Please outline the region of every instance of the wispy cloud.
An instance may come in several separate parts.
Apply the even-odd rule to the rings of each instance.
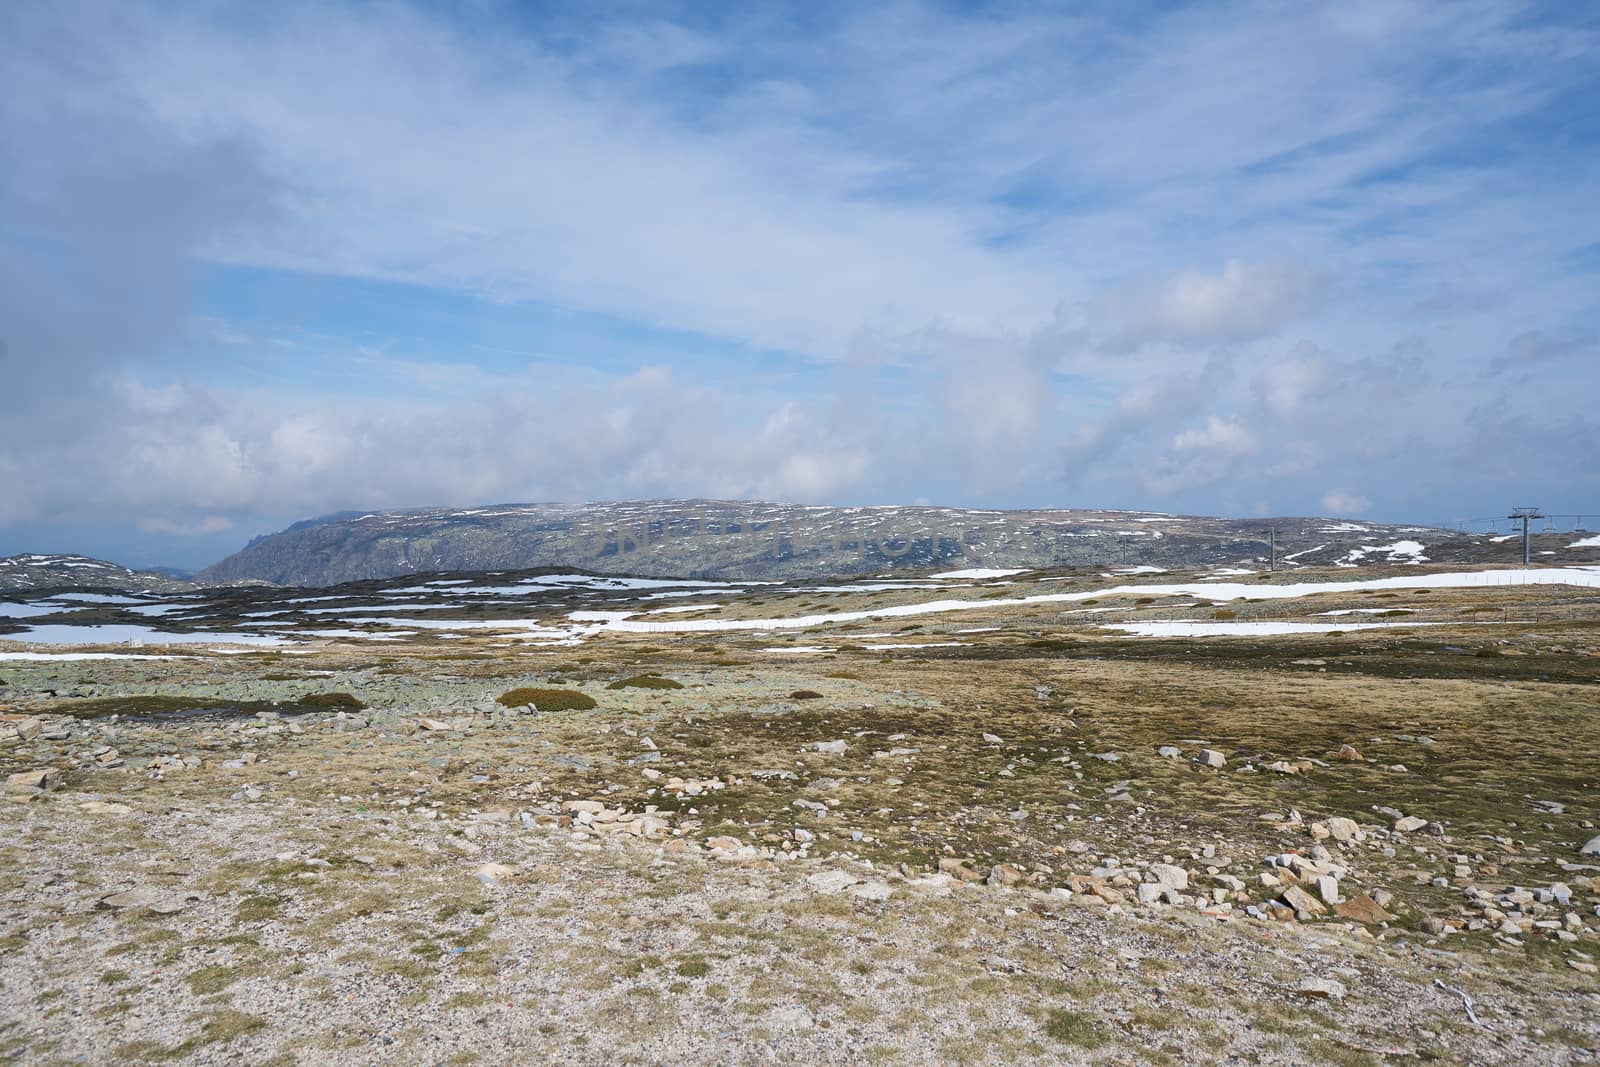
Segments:
[[[13,147],[0,186],[0,522],[111,511],[151,532],[302,511],[516,497],[696,494],[1031,503],[1141,500],[1166,507],[1311,509],[1366,496],[1387,508],[1458,510],[1504,487],[1473,476],[1491,446],[1497,472],[1592,496],[1595,368],[1595,114],[1600,24],[1586,8],[1494,0],[1299,5],[1222,0],[1184,5],[959,10],[916,2],[796,11],[680,9],[534,17],[492,3],[449,15],[406,3],[187,7],[87,2],[11,7],[0,15],[0,140]],[[486,344],[460,306],[396,351],[379,328],[342,329],[291,303],[279,315],[325,334],[314,345],[272,346],[197,284],[203,276],[267,270],[310,279],[399,283],[462,301],[587,317],[630,331],[631,368],[599,367],[598,349]],[[1473,411],[1497,411],[1495,426],[1561,424],[1588,444],[1562,447],[1543,435],[1487,434]],[[406,298],[390,286],[361,296],[364,321],[380,321]],[[1426,493],[1402,491],[1417,473],[1382,463],[1398,454],[1431,466]],[[252,358],[274,368],[252,388],[231,372]],[[343,367],[334,393],[318,360]]]

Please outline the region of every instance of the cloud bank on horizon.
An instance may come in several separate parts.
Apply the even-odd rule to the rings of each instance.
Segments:
[[[202,555],[295,517],[345,508],[664,496],[990,505],[1123,505],[1210,513],[1345,514],[1418,521],[1499,513],[1510,503],[1600,507],[1600,211],[1600,9],[1509,0],[1028,5],[619,5],[562,13],[491,2],[456,11],[399,2],[163,5],[69,1],[0,10],[0,539],[0,551],[78,548],[43,540],[114,527],[132,556]]]

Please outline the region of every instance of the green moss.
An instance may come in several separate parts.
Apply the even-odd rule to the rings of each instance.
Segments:
[[[808,700],[821,699],[823,695],[818,692],[810,690],[798,690],[790,693],[789,698],[793,700]]]
[[[597,705],[593,698],[579,691],[554,688],[523,687],[510,690],[497,698],[497,702],[511,709],[531,705],[540,712],[554,712],[594,709]]]
[[[312,694],[299,700],[301,704],[324,710],[360,710],[366,708],[365,704],[348,693],[340,692]]]
[[[1086,1049],[1098,1048],[1107,1043],[1109,1039],[1103,1027],[1091,1013],[1050,1008],[1044,1026],[1046,1034],[1054,1040]]]
[[[283,902],[279,897],[264,895],[253,895],[242,899],[236,910],[236,919],[241,922],[262,921],[275,917]]]
[[[684,688],[682,684],[675,680],[651,675],[639,675],[611,682],[606,688],[610,690],[619,690],[629,688],[635,688],[657,690],[671,690]]]
[[[709,974],[711,970],[711,964],[702,957],[695,956],[686,958],[680,962],[676,969],[676,973],[682,977],[691,978],[703,977]]]
[[[202,1025],[200,1034],[169,1050],[167,1056],[174,1058],[183,1057],[201,1047],[231,1040],[264,1029],[266,1025],[265,1020],[231,1009],[224,1009],[211,1014]]]
[[[200,968],[187,976],[185,980],[191,991],[197,995],[218,992],[233,984],[240,976],[237,970],[227,966],[215,965]]]

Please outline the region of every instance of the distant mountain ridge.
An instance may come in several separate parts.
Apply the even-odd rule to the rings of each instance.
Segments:
[[[231,584],[254,580],[282,585],[321,586],[424,572],[571,567],[617,574],[752,580],[820,577],[939,567],[1195,567],[1266,562],[1276,527],[1279,559],[1285,566],[1425,562],[1448,544],[1447,560],[1468,561],[1470,542],[1442,529],[1320,518],[1234,519],[1090,509],[991,510],[921,506],[835,507],[705,500],[653,500],[575,505],[536,503],[336,515],[300,522],[276,534],[265,535],[196,576],[204,585]],[[1483,561],[1509,561],[1502,547]]]
[[[0,592],[29,592],[47,590],[100,590],[125,592],[180,593],[198,588],[195,582],[166,573],[133,570],[111,562],[74,554],[43,554],[32,553],[0,558]]]

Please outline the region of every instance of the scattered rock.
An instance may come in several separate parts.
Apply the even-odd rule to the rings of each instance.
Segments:
[[[1216,749],[1201,749],[1194,759],[1195,763],[1202,766],[1219,769],[1225,766],[1227,761],[1223,753]]]
[[[1392,921],[1396,917],[1381,906],[1371,895],[1359,893],[1333,905],[1333,912],[1341,918],[1365,924],[1374,924]]]
[[[983,880],[983,875],[969,866],[968,861],[947,857],[941,859],[938,865],[940,872],[950,875],[964,882],[975,883]]]
[[[1182,754],[1182,750],[1175,746],[1166,745],[1158,747],[1157,752],[1158,756],[1165,758],[1179,758]]]
[[[1013,886],[1022,879],[1022,871],[1014,865],[1007,863],[992,865],[987,878],[987,884],[994,886]]]
[[[807,884],[815,891],[822,894],[831,895],[843,892],[856,884],[857,879],[848,873],[837,869],[831,869],[809,875],[806,879]]]
[[[6,791],[24,793],[50,791],[60,786],[60,772],[53,768],[45,768],[37,770],[13,773],[8,776],[6,782]]]
[[[1344,985],[1336,979],[1309,976],[1299,980],[1294,987],[1294,992],[1302,996],[1325,999],[1339,1000],[1345,996],[1347,991]]]
[[[816,752],[841,754],[846,752],[847,748],[847,743],[843,740],[836,740],[832,741],[823,741],[813,742],[810,747]]]
[[[849,890],[849,894],[859,899],[878,902],[888,900],[892,894],[893,890],[888,884],[881,881],[869,881],[854,885]]]
[[[1327,819],[1325,823],[1330,836],[1336,841],[1340,843],[1358,842],[1364,840],[1365,836],[1356,822],[1352,819],[1341,817]]]
[[[516,876],[518,868],[514,866],[493,862],[489,862],[478,867],[474,873],[479,881],[487,886],[495,885],[507,881]]]
[[[8,733],[23,741],[31,741],[38,738],[42,731],[42,722],[37,718],[28,716],[4,715],[0,718],[0,727],[4,727],[4,733]]]
[[[121,911],[143,911],[163,915],[171,915],[182,911],[186,906],[186,901],[151,887],[140,887],[105,897],[99,901],[99,907]]]
[[[1423,829],[1427,824],[1427,820],[1416,816],[1404,816],[1394,821],[1393,828],[1396,832],[1408,833]]]
[[[1325,904],[1298,885],[1292,885],[1285,888],[1281,895],[1283,900],[1297,913],[1303,913],[1315,916],[1326,914],[1327,908]]]
[[[1161,863],[1151,865],[1148,870],[1156,883],[1163,888],[1179,891],[1187,890],[1189,886],[1189,877],[1187,872],[1184,868],[1174,865]]]

